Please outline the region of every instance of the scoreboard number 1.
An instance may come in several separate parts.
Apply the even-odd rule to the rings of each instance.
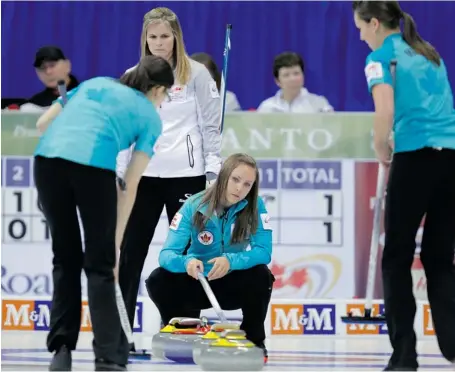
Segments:
[[[332,216],[333,214],[333,195],[329,194],[324,194],[324,197],[327,201],[327,214],[328,216]]]
[[[22,204],[22,192],[20,191],[16,191],[12,194],[16,197],[17,201],[17,204],[16,211],[20,213],[24,212],[23,211]]]
[[[32,235],[32,241],[46,241],[50,240],[50,232],[49,227],[47,221],[44,217],[35,217],[33,218],[32,227],[33,228]]]
[[[333,213],[333,195],[331,194],[324,194],[324,199],[326,199],[327,203],[327,215],[332,217]],[[326,230],[326,239],[327,243],[332,243],[333,241],[332,230],[333,230],[332,226],[332,222],[324,222],[323,225],[325,226]]]
[[[323,225],[325,226],[326,230],[326,239],[327,243],[331,243],[333,242],[332,233],[332,222],[324,222]]]

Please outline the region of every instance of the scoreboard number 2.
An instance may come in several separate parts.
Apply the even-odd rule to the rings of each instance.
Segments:
[[[12,180],[15,182],[20,182],[24,180],[24,167],[23,167],[19,165],[14,165],[12,168],[13,175],[12,176]]]

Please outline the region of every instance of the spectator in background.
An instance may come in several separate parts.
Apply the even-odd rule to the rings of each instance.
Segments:
[[[212,77],[215,81],[219,92],[221,88],[221,75],[219,71],[218,67],[211,56],[205,53],[196,53],[191,55],[191,58],[196,61],[201,63],[206,66]],[[226,112],[233,111],[242,110],[235,93],[230,91],[226,91],[226,95],[225,110]]]
[[[275,57],[273,68],[273,72],[276,84],[281,88],[276,95],[265,100],[260,104],[257,111],[264,113],[280,112],[293,113],[308,113],[331,112],[333,108],[325,97],[310,93],[304,86],[304,63],[302,57],[296,53],[290,52],[285,52]]]
[[[53,101],[59,97],[59,93],[57,87],[58,80],[65,80],[68,91],[78,86],[79,83],[75,76],[71,74],[71,62],[64,55],[61,49],[55,46],[44,46],[37,51],[35,58],[34,66],[38,77],[45,86],[44,90],[36,94],[28,100],[28,103],[41,107],[48,107],[52,105]]]

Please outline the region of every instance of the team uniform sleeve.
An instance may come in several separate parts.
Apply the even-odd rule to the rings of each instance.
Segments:
[[[79,89],[80,84],[79,86],[78,86],[67,92],[67,97],[68,103],[72,97],[76,94]],[[64,105],[62,96],[59,96],[54,102],[54,103],[58,102],[63,108]]]
[[[264,203],[261,198],[258,198],[258,227],[256,232],[250,236],[250,245],[251,249],[247,251],[235,253],[228,253],[222,254],[230,261],[230,270],[244,270],[258,265],[265,264],[265,265],[270,264],[272,252],[272,229],[269,216]]]
[[[154,107],[147,107],[142,110],[155,110],[150,114],[141,116],[141,130],[134,146],[134,151],[143,151],[151,158],[154,154],[154,150],[155,144],[162,131],[162,123],[161,119],[156,111]]]
[[[200,111],[201,117],[199,121],[201,127],[203,151],[205,163],[205,173],[213,173],[218,174],[221,167],[221,134],[220,129],[221,109],[221,102],[219,93],[215,82],[206,68],[202,68],[195,77],[195,92]]]
[[[365,70],[364,70],[368,86],[368,89],[371,94],[372,89],[375,85],[384,84],[388,84],[393,86],[393,82],[390,70],[390,61],[383,58],[379,58],[373,53],[367,57]]]
[[[178,273],[182,273],[186,272],[186,266],[189,261],[195,257],[191,254],[183,255],[185,249],[191,239],[192,229],[192,221],[193,217],[192,208],[190,202],[187,200],[181,208],[175,215],[170,225],[167,237],[163,247],[159,255],[159,265],[163,268],[171,272]]]

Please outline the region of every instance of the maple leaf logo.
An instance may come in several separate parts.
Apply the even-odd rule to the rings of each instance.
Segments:
[[[87,99],[98,102],[101,102],[105,93],[107,92],[107,89],[103,88],[101,89],[89,88],[91,89],[87,89],[86,96],[87,94]]]
[[[208,236],[205,232],[205,234],[201,236],[201,240],[204,242],[209,242],[211,240],[210,236]]]
[[[213,240],[213,236],[210,232],[206,231],[204,231],[199,234],[198,239],[202,244],[207,245],[211,244]]]
[[[285,265],[281,265],[274,262],[272,262],[271,269],[272,273],[275,277],[274,289],[279,289],[288,286],[299,288],[303,287],[307,282],[309,278],[308,270],[305,268],[300,268],[292,270],[289,275],[286,275],[286,269]]]

